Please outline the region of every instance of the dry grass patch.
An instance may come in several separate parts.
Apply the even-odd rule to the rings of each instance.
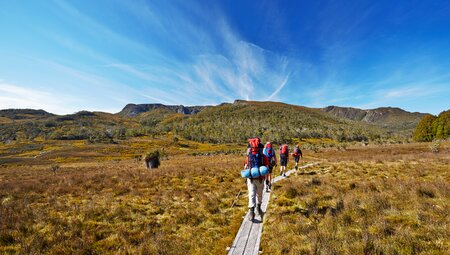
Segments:
[[[450,232],[449,226],[450,218],[450,174],[448,154],[443,153],[436,155],[426,154],[416,154],[415,150],[407,153],[408,147],[394,146],[400,149],[397,153],[397,159],[391,154],[397,150],[389,146],[386,151],[390,156],[380,155],[381,161],[372,160],[376,149],[371,152],[364,149],[357,161],[338,161],[336,154],[327,159],[318,167],[308,170],[302,174],[279,183],[275,186],[273,199],[267,215],[261,245],[264,254],[445,254],[450,252],[449,248]],[[345,158],[357,157],[358,153],[353,156],[343,151]],[[416,160],[405,160],[405,158],[415,158]]]
[[[244,187],[242,180],[237,177],[243,159],[223,155],[212,157],[174,156],[164,162],[161,168],[154,170],[147,170],[139,163],[130,160],[118,162],[62,164],[56,175],[45,166],[0,168],[1,183],[0,190],[0,253],[93,254],[188,254],[223,253],[226,247],[231,243],[240,224],[242,214],[245,210],[245,203],[241,201],[232,210],[230,207],[239,189]]]

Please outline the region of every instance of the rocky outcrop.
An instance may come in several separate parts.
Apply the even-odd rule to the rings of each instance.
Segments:
[[[163,109],[171,111],[175,113],[186,114],[195,114],[203,110],[206,106],[192,106],[188,107],[181,105],[174,105],[152,104],[129,104],[124,107],[122,111],[118,113],[119,115],[129,117],[133,117],[138,115],[142,113],[158,109]]]
[[[425,114],[416,112],[409,112],[399,108],[393,107],[382,107],[374,109],[370,109],[366,110],[362,109],[348,107],[328,106],[329,107],[322,108],[322,110],[331,114],[334,116],[338,117],[357,121],[361,121],[374,124],[385,127],[389,127],[396,128],[400,127],[407,128],[413,128]]]

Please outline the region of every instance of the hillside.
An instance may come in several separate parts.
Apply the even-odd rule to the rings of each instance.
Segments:
[[[363,110],[351,108],[333,107],[318,109],[275,102],[258,102],[237,100],[233,103],[225,103],[215,106],[192,106],[152,104],[128,104],[117,114],[83,111],[73,114],[59,116],[40,110],[6,110],[0,111],[0,141],[8,143],[15,140],[32,140],[38,138],[48,140],[87,140],[93,142],[114,142],[114,139],[125,139],[139,136],[164,134],[171,132],[177,136],[196,141],[216,143],[241,142],[252,136],[259,136],[265,140],[270,140],[278,143],[290,141],[294,138],[300,139],[307,138],[326,138],[341,142],[352,141],[385,141],[390,140],[403,141],[411,137],[412,131],[423,114],[417,113],[410,113],[397,108],[380,108],[372,110]]]
[[[148,112],[154,110],[164,110],[176,113],[183,114],[194,114],[199,112],[206,108],[206,106],[196,106],[188,107],[181,105],[173,105],[153,104],[129,104],[124,107],[122,111],[118,113],[118,115],[126,117],[133,117],[138,115],[142,113]]]
[[[420,120],[426,114],[417,112],[411,113],[399,108],[391,107],[384,107],[373,109],[366,110],[348,107],[329,106],[322,109],[324,111],[333,115],[337,117],[358,121],[369,123],[385,128],[392,131],[399,131],[406,130],[410,131],[414,129]]]
[[[341,141],[356,141],[373,140],[381,138],[387,138],[386,132],[378,127],[364,123],[335,117],[321,110],[275,102],[257,102],[237,100],[231,104],[227,103],[205,109],[194,115],[173,114],[157,123],[152,122],[152,129],[158,132],[171,131],[178,135],[195,141],[216,143],[241,142],[252,136],[256,136],[279,143],[289,141],[293,138],[329,138]]]
[[[34,120],[53,116],[56,116],[43,110],[25,109],[3,109],[5,110],[0,110],[0,123],[10,123],[19,121]]]
[[[115,115],[110,113],[98,112],[81,111],[77,113],[62,116],[50,114],[45,117],[25,119],[19,122],[0,124],[0,141],[8,143],[15,140],[32,140],[38,138],[48,140],[87,140],[93,142],[112,142],[112,138],[125,139],[127,129],[138,129],[140,125],[135,121]],[[10,118],[18,118],[14,115],[10,115]]]

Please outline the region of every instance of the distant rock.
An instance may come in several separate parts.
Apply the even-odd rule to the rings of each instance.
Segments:
[[[181,105],[174,105],[152,104],[128,104],[123,108],[121,112],[117,114],[121,116],[133,117],[145,112],[147,112],[158,109],[163,109],[171,111],[175,113],[184,114],[195,114],[201,111],[208,106],[192,106],[188,107]]]
[[[420,120],[426,114],[422,113],[414,112],[412,113],[399,108],[393,107],[382,107],[374,109],[369,109],[367,110],[349,107],[327,106],[329,107],[322,108],[322,110],[331,114],[337,117],[358,121],[366,122],[369,123],[388,128],[397,129],[397,128],[406,129],[414,128]]]

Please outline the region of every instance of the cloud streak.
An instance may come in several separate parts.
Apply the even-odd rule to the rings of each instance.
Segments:
[[[50,112],[55,113],[60,113],[60,114],[72,112],[76,110],[72,107],[68,106],[67,102],[72,101],[66,96],[53,94],[47,91],[38,90],[15,85],[2,82],[0,82],[0,109],[11,108],[20,108],[43,109]]]
[[[287,83],[289,79],[289,75],[287,75],[283,82],[280,85],[268,98],[268,100],[272,100],[284,87]]]
[[[151,1],[137,0],[132,2],[120,0],[109,3],[99,2],[75,2],[56,0],[54,2],[34,5],[36,9],[25,9],[14,3],[7,4],[5,13],[15,13],[3,16],[0,29],[10,40],[0,42],[0,53],[4,60],[0,65],[0,71],[5,84],[60,95],[68,94],[78,109],[95,108],[105,104],[105,109],[120,109],[125,102],[196,105],[229,102],[237,99],[283,101],[289,103],[320,107],[332,104],[355,107],[368,105],[393,104],[402,108],[415,107],[417,101],[448,96],[450,57],[448,37],[444,32],[450,20],[445,14],[433,20],[426,17],[418,17],[429,23],[419,23],[414,19],[419,13],[411,13],[401,20],[408,25],[398,24],[397,15],[405,12],[399,5],[392,6],[386,16],[380,15],[386,11],[385,4],[369,2],[338,4],[332,1],[309,4],[286,4],[280,5],[264,2],[247,6],[218,2]],[[19,102],[26,106],[27,93],[9,93],[11,106],[17,107]],[[252,19],[242,19],[242,13],[248,13]],[[417,27],[417,34],[410,31],[410,27]],[[424,33],[432,28],[437,33]],[[22,26],[29,28],[24,35]],[[425,39],[420,32],[432,37]],[[95,11],[105,7],[104,13]],[[29,102],[38,102],[31,97]]]

